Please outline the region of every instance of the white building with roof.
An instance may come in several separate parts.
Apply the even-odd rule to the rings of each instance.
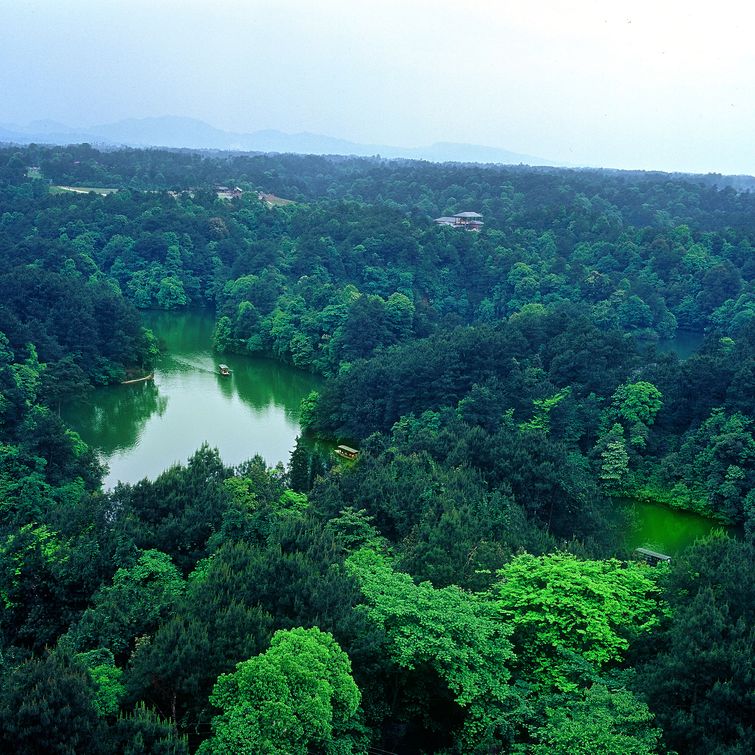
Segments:
[[[442,216],[433,220],[437,225],[446,225],[472,231],[479,231],[484,224],[481,213],[470,211],[466,211],[450,216]]]

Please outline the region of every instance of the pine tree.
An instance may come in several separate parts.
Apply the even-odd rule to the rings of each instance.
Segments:
[[[306,492],[310,489],[309,480],[309,454],[302,442],[301,438],[297,437],[295,447],[291,454],[289,465],[289,484],[292,490],[299,492]]]
[[[319,451],[315,451],[311,456],[308,480],[308,485],[307,489],[308,491],[312,489],[318,476],[322,476],[325,474],[326,468],[325,462],[322,455]]]

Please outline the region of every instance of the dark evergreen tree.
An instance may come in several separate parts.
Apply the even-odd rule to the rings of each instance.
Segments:
[[[755,708],[750,694],[755,673],[755,579],[752,568],[753,546],[724,536],[715,536],[690,548],[679,558],[674,560],[668,577],[665,596],[671,608],[670,616],[663,631],[649,640],[655,648],[646,650],[653,656],[640,666],[636,690],[646,696],[663,730],[667,745],[680,753],[750,753],[755,747]]]
[[[295,447],[290,456],[288,478],[291,489],[298,492],[305,492],[310,489],[309,478],[310,453],[303,443],[301,438],[297,437]]]
[[[46,653],[41,657],[28,660],[16,666],[5,665],[2,669],[2,683],[0,687],[0,749],[5,752],[23,755],[42,755],[49,753],[64,755],[108,753],[105,745],[106,727],[104,720],[99,717],[94,703],[95,685],[86,670],[64,655],[57,653]]]

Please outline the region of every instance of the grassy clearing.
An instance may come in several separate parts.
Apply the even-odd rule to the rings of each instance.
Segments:
[[[259,196],[260,200],[264,202],[270,206],[284,206],[294,204],[294,200],[285,199],[277,196],[273,194],[264,193],[260,193]]]

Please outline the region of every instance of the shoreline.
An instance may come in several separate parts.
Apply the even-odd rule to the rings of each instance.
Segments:
[[[154,379],[154,372],[153,372],[143,377],[122,381],[121,380],[120,385],[126,385],[144,382]]]

